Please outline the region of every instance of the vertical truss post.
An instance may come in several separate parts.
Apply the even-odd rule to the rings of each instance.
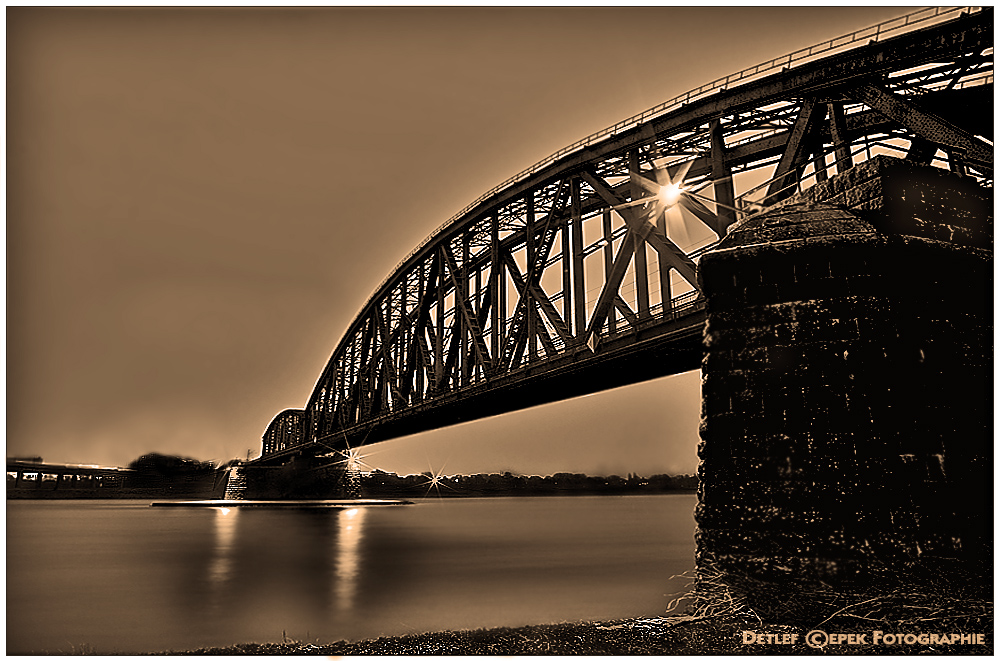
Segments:
[[[502,295],[505,285],[503,278],[503,267],[500,256],[499,221],[498,213],[491,216],[491,241],[490,274],[492,303],[491,320],[492,329],[491,338],[491,354],[498,362],[503,344],[502,327],[505,320],[506,305],[502,300]]]
[[[403,356],[405,344],[405,333],[410,324],[407,321],[405,298],[405,278],[399,293],[398,310],[399,319],[395,330],[390,326],[390,331],[394,338],[393,342],[390,348],[391,356],[391,363],[395,381],[393,386],[395,398],[393,401],[401,406],[405,406],[406,402],[402,396],[401,387],[405,377]]]
[[[579,177],[573,176],[570,181],[571,194],[572,250],[573,254],[574,308],[575,334],[577,338],[582,338],[585,334],[587,322],[586,317],[586,293],[584,273],[584,252],[582,226],[582,209]]]
[[[472,368],[474,364],[473,353],[469,340],[470,330],[470,324],[456,312],[456,321],[460,323],[460,334],[461,342],[460,346],[461,368],[460,372],[462,385],[467,385],[470,381]],[[463,235],[462,248],[462,265],[458,274],[458,280],[461,287],[461,305],[469,306],[469,264],[471,232],[467,232]],[[456,302],[460,293],[456,292]]]
[[[368,317],[364,335],[365,343],[362,353],[365,364],[363,368],[366,383],[365,402],[362,418],[370,417],[373,413],[377,414],[377,406],[381,404],[380,396],[381,380],[377,369],[380,357],[376,349],[376,339],[377,329],[375,316],[379,311],[375,311]]]
[[[822,138],[822,120],[826,117],[827,105],[825,104],[818,108],[818,114],[815,121],[816,127],[814,131],[813,160],[813,167],[817,184],[827,181],[828,177],[826,161],[825,144]]]
[[[393,305],[391,288],[389,294],[386,298],[385,314],[381,324],[380,330],[382,346],[381,350],[384,367],[382,376],[385,383],[382,394],[383,400],[383,408],[391,410],[394,404],[392,393],[393,389],[398,389],[398,382],[393,378],[398,374],[395,369],[393,353],[393,346],[390,340],[390,329],[392,325],[392,313]]]
[[[949,166],[950,170],[961,177],[967,176],[967,172],[965,164],[958,149],[947,147],[944,150],[948,157]]]
[[[813,165],[817,183],[825,182],[828,178],[826,167],[825,156],[821,148],[816,150],[813,161]]]
[[[358,391],[360,379],[360,375],[357,365],[357,358],[356,341],[352,341],[348,348],[348,358],[346,379],[348,384],[348,397],[344,411],[346,418],[346,422],[343,426],[356,421],[356,413],[358,402]]]
[[[672,307],[672,291],[670,273],[671,267],[661,254],[657,252],[658,278],[659,276],[662,312],[667,313],[671,311]],[[666,210],[658,212],[656,219],[656,228],[665,236],[667,235],[666,218]]]
[[[424,306],[427,275],[424,262],[418,265],[418,305],[422,307],[418,311],[417,321],[414,331],[411,369],[415,376],[416,401],[422,401],[425,393],[425,372],[422,358],[425,334],[426,316]]]
[[[526,279],[530,280],[532,269],[536,259],[535,230],[535,215],[534,194],[529,192],[525,198],[526,266]],[[530,292],[526,289],[522,295],[527,299],[523,302],[526,307],[526,324],[528,344],[528,354],[527,359],[528,363],[536,361],[538,349],[536,324],[537,320],[534,310],[535,304],[530,298]]]
[[[400,320],[401,328],[398,353],[399,357],[398,367],[399,381],[399,390],[405,406],[411,403],[414,376],[413,363],[413,344],[414,340],[413,335],[419,315],[419,310],[408,311],[408,299],[411,275],[407,274],[404,278],[404,286],[402,292],[402,308],[404,315]],[[417,313],[411,317],[410,312]]]
[[[720,119],[714,119],[710,124],[712,174],[715,200],[719,203],[716,209],[716,214],[719,218],[719,224],[722,230],[719,238],[736,219],[734,210],[735,202],[735,196],[732,172],[726,157],[726,150],[723,132]]]
[[[495,359],[488,346],[488,339],[483,330],[487,326],[488,318],[492,308],[492,287],[488,284],[481,295],[481,304],[480,309],[476,316],[478,327],[477,346],[480,354],[485,360],[479,361],[477,370],[475,373],[477,382],[487,379],[492,375]]]
[[[831,137],[835,149],[836,171],[839,175],[854,166],[850,150],[850,146],[846,138],[846,125],[843,106],[840,102],[832,102],[827,104]]]
[[[937,151],[937,145],[919,136],[913,136],[906,157],[907,161],[916,165],[926,166],[930,166]]]
[[[444,267],[445,259],[443,253],[444,248],[439,246],[438,251],[436,283],[436,316],[434,344],[434,381],[433,386],[434,390],[442,389],[444,373],[444,351],[443,342],[445,326],[444,319],[445,314],[444,305]]]
[[[480,333],[485,326],[485,316],[483,315],[485,304],[483,299],[482,284],[482,266],[476,268],[475,275],[475,292],[474,297],[475,301],[474,314],[479,321]],[[474,380],[478,381],[482,375],[482,367],[478,369],[474,368]]]
[[[366,417],[371,409],[373,385],[372,360],[372,343],[374,331],[374,324],[373,317],[369,316],[363,325],[362,336],[362,346],[358,368],[359,398],[358,419]]]
[[[639,318],[644,319],[650,317],[649,306],[649,298],[648,275],[646,241],[633,233],[634,250],[635,256],[634,271]],[[629,170],[638,174],[640,166],[638,149],[633,149],[628,152]],[[634,202],[643,196],[643,190],[633,177],[630,185],[631,198]]]
[[[571,273],[571,269],[572,255],[570,245],[570,233],[572,222],[572,218],[564,218],[561,228],[562,275],[563,319],[569,324],[571,324],[572,314],[572,289],[573,283]]]
[[[603,254],[605,277],[605,283],[611,277],[612,265],[614,258],[614,250],[612,236],[612,213],[610,209],[605,209],[602,213],[602,232],[605,244],[603,248]],[[610,306],[608,315],[609,330],[613,333],[617,325],[616,311],[614,306]]]
[[[407,308],[407,295],[409,288],[409,275],[404,275],[399,294],[399,321],[400,331],[397,343],[398,349],[396,353],[396,372],[399,376],[399,392],[402,396],[404,406],[410,403],[407,395],[410,391],[409,381],[410,376],[406,369],[406,347],[410,346],[410,334],[413,330],[413,324],[407,323],[408,313]]]
[[[389,381],[386,373],[389,368],[387,363],[388,357],[386,353],[386,339],[382,332],[385,324],[386,309],[377,305],[372,318],[372,332],[378,339],[378,345],[373,344],[372,351],[372,356],[373,408],[378,414],[388,409],[387,405],[389,389]]]

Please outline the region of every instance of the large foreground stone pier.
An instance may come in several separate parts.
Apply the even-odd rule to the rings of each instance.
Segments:
[[[708,302],[703,379],[698,555],[698,566],[762,577],[789,576],[806,579],[847,580],[880,571],[905,572],[917,566],[987,566],[992,560],[992,192],[951,173],[879,157],[734,226],[719,246],[701,260],[700,277]]]

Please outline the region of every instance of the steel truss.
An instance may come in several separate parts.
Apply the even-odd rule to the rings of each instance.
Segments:
[[[571,151],[480,200],[429,238],[387,278],[353,321],[323,371],[304,410],[279,413],[264,435],[264,457],[308,445],[336,449],[359,444],[380,422],[545,372],[546,365],[599,358],[604,344],[700,311],[702,302],[697,282],[697,260],[740,218],[887,150],[916,163],[946,168],[992,187],[992,10],[987,9],[781,71],[691,101]],[[665,183],[679,184],[683,191],[672,206],[654,199]]]

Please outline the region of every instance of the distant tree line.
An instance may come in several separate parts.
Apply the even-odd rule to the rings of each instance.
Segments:
[[[199,492],[212,488],[217,480],[217,466],[212,462],[177,456],[164,455],[157,453],[148,453],[128,463],[127,468],[133,471],[126,479],[126,487],[136,489],[151,489],[161,492],[165,495],[178,495]]]
[[[644,494],[695,491],[698,486],[697,476],[688,474],[676,475],[658,474],[647,477],[631,473],[624,477],[618,475],[592,476],[580,473],[562,472],[547,476],[526,476],[510,472],[468,475],[436,476],[429,472],[403,476],[379,470],[358,474],[360,493],[365,497],[401,497],[412,498],[426,496],[456,497],[467,496],[511,496]],[[179,456],[147,453],[130,462],[121,489],[115,490],[115,497],[222,497],[226,485],[227,469],[245,463],[238,458],[221,464]],[[331,493],[319,497],[342,498],[343,494]]]
[[[361,489],[365,496],[401,496],[412,497],[425,495],[456,496],[519,496],[585,494],[631,494],[697,491],[698,479],[693,475],[672,475],[661,474],[645,477],[633,474],[623,477],[617,475],[601,476],[562,472],[549,476],[526,476],[507,472],[501,473],[435,477],[432,473],[403,476],[377,470],[361,475]]]

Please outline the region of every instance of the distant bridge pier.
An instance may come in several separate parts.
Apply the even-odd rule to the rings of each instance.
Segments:
[[[242,500],[316,499],[331,499],[354,498],[361,496],[359,470],[344,461],[305,452],[287,458],[286,462],[279,465],[248,464],[241,467],[240,471],[244,482]]]
[[[879,156],[733,226],[724,240],[700,261],[700,281],[707,299],[697,545],[698,566],[762,578],[785,577],[839,581],[924,567],[987,566],[992,562],[992,444],[991,436],[992,302],[992,192],[956,174]]]

